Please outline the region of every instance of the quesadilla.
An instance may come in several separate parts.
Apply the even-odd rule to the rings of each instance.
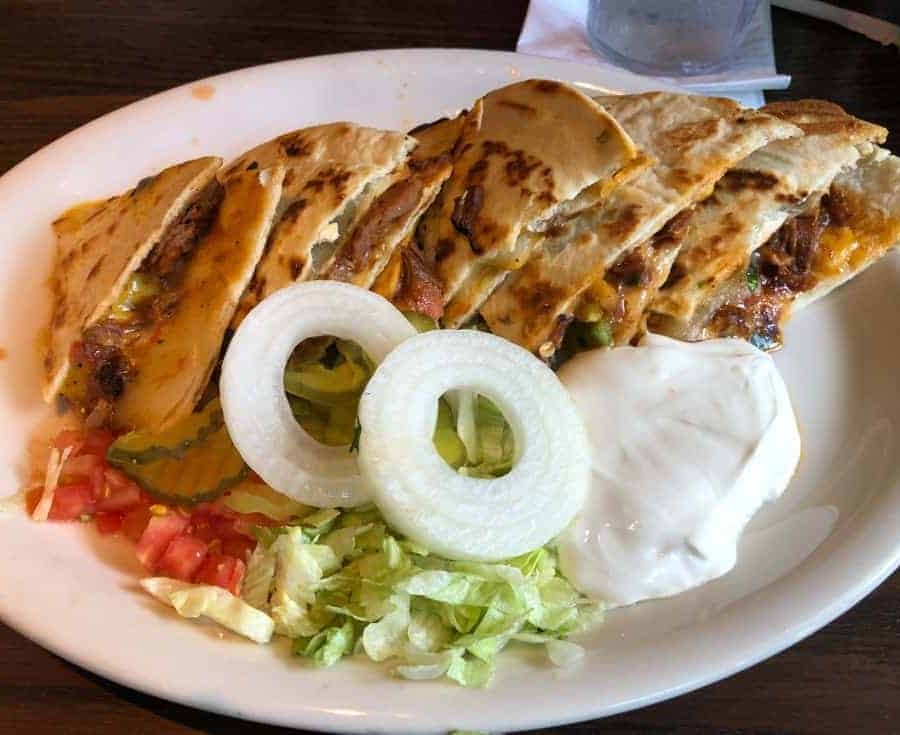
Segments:
[[[204,159],[168,169],[153,180],[87,214],[81,208],[57,222],[59,257],[56,272],[56,303],[51,328],[55,345],[69,332],[63,330],[65,317],[88,300],[96,301],[100,291],[75,297],[73,279],[85,270],[66,266],[69,255],[96,246],[96,279],[110,260],[125,262],[124,249],[133,250],[112,289],[104,293],[68,347],[69,362],[56,392],[48,386],[48,397],[58,392],[84,416],[88,424],[125,429],[161,430],[194,411],[218,357],[225,331],[262,251],[282,186],[284,167],[249,171],[232,177],[222,186],[214,177],[220,159]],[[182,171],[195,171],[194,177],[177,192],[165,188]],[[104,239],[95,235],[99,224],[105,224]],[[163,192],[168,193],[168,203],[161,201]]]
[[[421,215],[431,204],[451,170],[449,155],[417,156],[412,153],[418,141],[401,133],[365,128],[347,123],[336,123],[290,133],[244,154],[229,170],[225,178],[255,164],[281,162],[287,169],[278,220],[250,287],[243,298],[234,321],[235,325],[260,300],[290,283],[317,278],[343,280],[368,289],[389,262],[396,248],[410,237]]]
[[[438,321],[443,313],[443,293],[441,283],[425,262],[421,247],[413,231],[397,246],[387,263],[371,286],[372,290],[393,303],[397,308],[422,314]],[[416,139],[417,144],[411,155],[412,159],[424,163],[438,159],[452,161],[453,154],[462,132],[468,111],[464,111],[452,118],[444,118],[418,126],[408,133]]]
[[[652,330],[690,340],[731,333],[752,339],[758,346],[775,347],[780,341],[781,306],[776,308],[775,299],[748,299],[745,289],[756,288],[761,277],[765,284],[790,261],[789,269],[777,277],[780,292],[802,292],[808,290],[813,255],[832,217],[827,193],[836,177],[855,168],[861,156],[872,153],[874,142],[883,142],[887,131],[846,114],[838,105],[814,100],[773,104],[763,109],[803,128],[804,137],[774,142],[752,154],[724,176],[711,196],[696,207],[682,233],[675,261],[664,281],[644,290],[644,302],[652,298],[648,317]]]
[[[900,246],[900,158],[881,148],[877,148],[859,166],[838,176],[829,192],[828,206],[831,219],[824,231],[814,260],[813,281],[806,290],[794,294],[790,312],[796,311],[823,297],[876,262],[891,250]]]
[[[197,243],[193,257],[185,263],[179,282],[172,295],[175,300],[171,315],[157,324],[153,330],[123,347],[124,356],[137,369],[114,408],[118,424],[134,427],[150,427],[159,431],[171,426],[190,413],[198,403],[217,364],[224,336],[263,250],[280,197],[285,170],[280,164],[269,168],[243,172],[227,178],[220,207],[208,233]]]
[[[647,241],[676,215],[706,195],[726,170],[753,151],[774,140],[801,135],[799,128],[772,115],[742,108],[731,100],[656,92],[636,95],[597,98],[600,104],[618,120],[644,152],[657,160],[654,165],[611,193],[609,197],[544,241],[539,254],[522,269],[509,275],[482,307],[481,313],[492,331],[549,358],[559,345],[582,295],[625,253]]]
[[[416,140],[398,132],[378,130],[344,122],[338,122],[290,132],[252,149],[229,166],[224,176],[225,180],[239,172],[279,164],[285,167],[284,185],[277,209],[276,222],[250,287],[242,299],[234,320],[234,327],[253,306],[270,294],[294,282],[312,278],[328,264],[342,237],[346,237],[360,216],[377,196],[395,182],[391,173],[403,165]]]
[[[554,81],[530,80],[495,90],[477,101],[463,121],[460,136],[454,148],[453,172],[433,206],[424,216],[419,231],[425,259],[441,283],[445,299],[444,325],[456,327],[472,317],[507,271],[521,267],[560,217],[568,217],[587,207],[633,175],[648,162],[640,157],[630,138],[608,113],[576,89]]]
[[[117,398],[122,392],[121,360],[86,339],[86,332],[106,324],[128,323],[138,310],[136,304],[180,265],[200,235],[208,228],[222,192],[214,178],[221,159],[203,158],[171,167],[144,180],[128,193],[102,201],[80,205],[65,213],[53,223],[57,239],[56,261],[51,282],[53,300],[49,348],[44,358],[47,375],[44,396],[49,401],[60,394],[88,414],[99,403]],[[72,363],[73,350],[79,353],[79,364]]]

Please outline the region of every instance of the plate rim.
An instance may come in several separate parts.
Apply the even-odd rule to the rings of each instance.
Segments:
[[[533,713],[498,713],[491,728],[514,729],[550,726],[606,717],[673,698],[725,679],[777,654],[820,629],[855,605],[891,575],[900,565],[900,545],[899,541],[890,554],[881,557],[880,565],[875,563],[864,578],[831,599],[815,613],[795,620],[795,624],[766,639],[766,645],[753,644],[754,653],[735,662],[727,656],[718,657],[719,665],[706,665],[706,673],[673,687],[615,705],[596,709],[586,706],[573,710],[570,705],[557,713],[537,716]],[[311,727],[330,732],[415,732],[427,728],[427,723],[402,724],[383,715],[367,715],[363,718],[349,718],[340,714],[309,709],[295,710],[292,717],[268,716],[264,713],[238,711],[206,702],[200,703],[188,694],[183,695],[163,682],[143,680],[108,660],[93,660],[54,639],[39,622],[19,619],[0,603],[0,620],[17,632],[49,651],[87,670],[125,687],[183,705],[245,720],[295,727]],[[427,48],[378,49],[295,58],[247,67],[191,81],[140,99],[92,120],[56,139],[13,166],[0,177],[0,195],[6,186],[14,184],[45,156],[52,156],[59,145],[98,126],[158,104],[160,98],[177,94],[199,84],[214,84],[255,73],[277,73],[278,69],[309,64],[327,63],[332,60],[351,61],[388,56],[397,58],[445,54],[498,59],[501,63],[538,57],[507,51],[437,47]],[[608,69],[552,59],[542,59],[551,68],[607,75]],[[639,79],[645,86],[648,80],[623,70],[614,70],[620,79]],[[652,78],[653,88],[674,89],[673,85]]]

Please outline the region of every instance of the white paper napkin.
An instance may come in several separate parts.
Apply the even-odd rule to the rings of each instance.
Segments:
[[[665,81],[674,82],[697,92],[729,96],[748,106],[758,106],[764,103],[763,89],[785,89],[790,83],[790,76],[778,74],[775,67],[769,3],[764,0],[755,15],[746,39],[730,67],[720,73],[687,77],[664,77]],[[524,24],[517,44],[517,52],[562,59],[603,66],[616,66],[611,60],[597,53],[590,45],[585,28],[588,0],[531,0]]]

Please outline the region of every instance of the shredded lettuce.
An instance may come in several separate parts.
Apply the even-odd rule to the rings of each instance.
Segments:
[[[237,513],[246,514],[258,513],[277,521],[286,522],[296,517],[303,517],[309,515],[314,509],[308,506],[301,504],[286,496],[276,492],[263,483],[245,481],[227,491],[223,499],[226,506]]]
[[[342,511],[323,509],[290,525],[269,529],[249,560],[242,596],[246,603],[270,615],[276,632],[293,638],[292,652],[319,666],[331,666],[343,657],[360,651],[374,661],[388,661],[395,675],[409,679],[447,678],[469,688],[487,685],[493,676],[496,656],[511,642],[545,646],[550,660],[559,665],[570,665],[581,657],[581,647],[561,639],[599,620],[602,608],[580,596],[558,570],[555,552],[547,547],[498,564],[444,560],[391,533],[374,507]]]
[[[272,637],[275,627],[274,622],[268,615],[227,591],[217,586],[193,584],[163,577],[141,579],[140,585],[151,595],[174,608],[183,617],[194,618],[205,616],[228,629],[258,643],[267,643]]]

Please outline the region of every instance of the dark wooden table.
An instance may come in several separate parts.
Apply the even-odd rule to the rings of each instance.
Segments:
[[[196,0],[192,2],[92,0],[0,0],[0,174],[60,135],[104,113],[155,92],[201,77],[259,63],[309,55],[385,47],[434,46],[513,49],[527,8],[526,0],[299,0],[281,2]],[[792,649],[746,672],[676,700],[606,720],[540,732],[815,733],[900,733],[900,574],[896,574],[857,607]],[[276,733],[276,728],[260,727],[178,706],[114,685],[53,656],[0,624],[0,733],[32,733],[162,735],[194,733]],[[837,101],[852,112],[900,132],[900,53],[828,24],[775,9],[774,26],[779,70],[793,75],[793,88],[770,97],[821,96]],[[893,0],[872,0],[853,7],[900,23],[900,4]],[[900,149],[900,136],[888,142]]]

